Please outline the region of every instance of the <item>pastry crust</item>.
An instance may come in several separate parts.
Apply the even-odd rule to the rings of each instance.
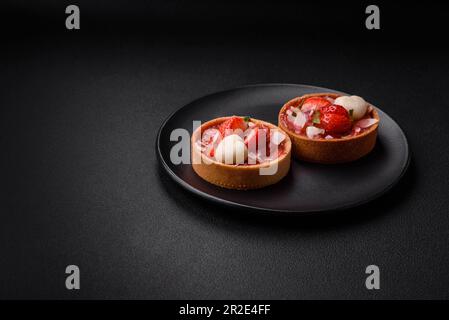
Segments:
[[[191,139],[192,161],[193,170],[202,178],[212,184],[225,188],[243,190],[256,189],[268,186],[276,183],[286,176],[290,168],[291,154],[291,142],[288,135],[273,124],[259,120],[251,118],[251,122],[263,124],[271,129],[277,129],[285,134],[284,151],[277,159],[262,164],[240,165],[231,165],[222,163],[208,157],[195,145],[197,140],[201,138],[201,133],[213,126],[220,124],[230,117],[220,117],[205,123],[194,131]],[[276,161],[278,167],[276,172],[272,175],[261,175],[259,170],[274,164]],[[200,160],[201,158],[201,163],[195,163],[194,159]]]
[[[301,96],[288,101],[280,110],[278,118],[279,127],[288,134],[292,142],[292,151],[294,156],[298,159],[310,162],[329,164],[344,163],[354,161],[368,154],[374,147],[376,142],[378,126],[379,122],[373,125],[360,134],[355,136],[345,138],[323,139],[310,139],[305,136],[299,135],[289,129],[283,125],[283,121],[281,117],[290,106],[300,107],[306,98],[313,97],[327,96],[335,99],[341,95],[333,93],[314,93]],[[377,111],[373,108],[372,114],[375,119],[380,120]]]

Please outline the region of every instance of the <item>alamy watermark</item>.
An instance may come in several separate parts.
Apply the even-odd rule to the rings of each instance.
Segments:
[[[380,29],[380,10],[378,6],[376,5],[370,5],[366,7],[365,12],[367,14],[369,14],[365,21],[365,25],[368,30],[376,30]]]
[[[80,10],[78,6],[76,5],[70,5],[66,7],[65,12],[65,13],[70,15],[66,18],[65,22],[66,28],[69,30],[76,29],[80,29]]]
[[[373,4],[366,7],[365,12],[368,16],[365,21],[365,25],[368,30],[376,30],[380,29],[380,10],[378,6]],[[73,4],[66,7],[65,13],[70,15],[66,17],[65,25],[68,30],[74,30],[72,29],[79,30],[80,28],[80,10],[78,6]]]
[[[68,265],[65,270],[65,274],[69,274],[66,278],[65,285],[68,290],[79,290],[80,288],[80,270],[78,266],[74,265]]]
[[[376,265],[370,265],[366,267],[365,273],[370,275],[366,278],[365,285],[368,290],[379,290],[380,288],[380,270],[378,266]]]

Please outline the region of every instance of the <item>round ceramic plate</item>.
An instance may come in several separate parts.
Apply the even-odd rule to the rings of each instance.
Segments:
[[[192,133],[192,120],[204,122],[218,117],[234,115],[245,115],[270,122],[276,125],[278,113],[283,104],[294,97],[316,92],[337,92],[333,90],[303,85],[277,84],[267,84],[242,87],[217,93],[203,97],[183,107],[174,113],[162,124],[157,137],[156,147],[159,159],[163,167],[174,180],[187,190],[206,199],[229,205],[275,212],[309,213],[350,208],[371,201],[384,193],[397,183],[406,170],[409,162],[409,150],[407,140],[399,125],[383,111],[377,108],[380,118],[377,143],[373,151],[363,158],[351,163],[335,165],[322,165],[303,162],[293,159],[289,174],[277,184],[257,190],[241,191],[224,189],[210,184],[199,177],[189,164],[174,165],[170,160],[170,149],[176,142],[170,141],[170,134],[174,129],[183,128]]]

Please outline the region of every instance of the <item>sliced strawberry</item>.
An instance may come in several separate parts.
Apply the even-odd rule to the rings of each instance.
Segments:
[[[257,143],[258,127],[253,127],[255,128],[250,129],[249,133],[246,136],[244,140],[244,142],[248,147],[250,144],[257,147]]]
[[[204,145],[208,145],[216,140],[220,139],[221,138],[221,132],[214,128],[210,128],[206,130],[205,130],[203,134],[202,135],[202,144]],[[220,135],[219,137],[216,136],[217,134]]]
[[[305,100],[301,108],[302,112],[308,112],[312,110],[318,110],[331,104],[331,102],[325,98],[323,97],[310,97]]]
[[[270,128],[262,124],[256,124],[250,131],[246,136],[244,141],[248,148],[250,149],[255,148],[255,150],[249,150],[253,152],[258,152],[262,150],[262,146],[260,145],[259,144],[259,139],[263,139],[262,137],[266,138],[265,139],[265,144],[264,148],[268,148],[265,150],[269,150],[270,140]]]
[[[319,109],[322,114],[332,113],[330,114],[339,114],[345,116],[345,115],[349,115],[348,111],[343,107],[339,105],[332,104],[330,105],[325,106]]]
[[[233,134],[235,130],[240,129],[243,131],[245,131],[247,127],[247,124],[242,117],[233,116],[222,123],[219,127],[219,129],[223,137],[227,135]]]
[[[222,138],[221,134],[219,130],[214,128],[210,128],[206,130],[205,130],[202,136],[201,144],[205,149],[205,153],[210,156],[213,157],[215,152],[215,149],[220,142]]]
[[[343,134],[351,130],[352,126],[352,122],[351,121],[348,113],[345,115],[337,113],[321,113],[319,127],[325,130],[327,134]]]
[[[258,133],[257,148],[258,154],[264,153],[269,154],[270,138],[270,128],[262,124],[258,124]],[[263,136],[265,139],[265,146],[260,145],[263,141]]]

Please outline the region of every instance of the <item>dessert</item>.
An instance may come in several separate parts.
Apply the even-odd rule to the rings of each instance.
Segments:
[[[233,116],[214,119],[205,123],[195,130],[191,138],[192,150],[192,166],[195,172],[202,178],[211,183],[224,188],[244,190],[261,188],[279,182],[288,172],[290,167],[291,147],[291,141],[287,134],[272,124],[259,120],[247,117]]]
[[[375,147],[379,118],[376,109],[362,98],[357,96],[345,96],[333,93],[314,93],[295,98],[287,102],[281,109],[279,113],[279,127],[289,135],[292,141],[293,156],[301,160],[320,163],[342,163],[356,160],[368,154]]]

